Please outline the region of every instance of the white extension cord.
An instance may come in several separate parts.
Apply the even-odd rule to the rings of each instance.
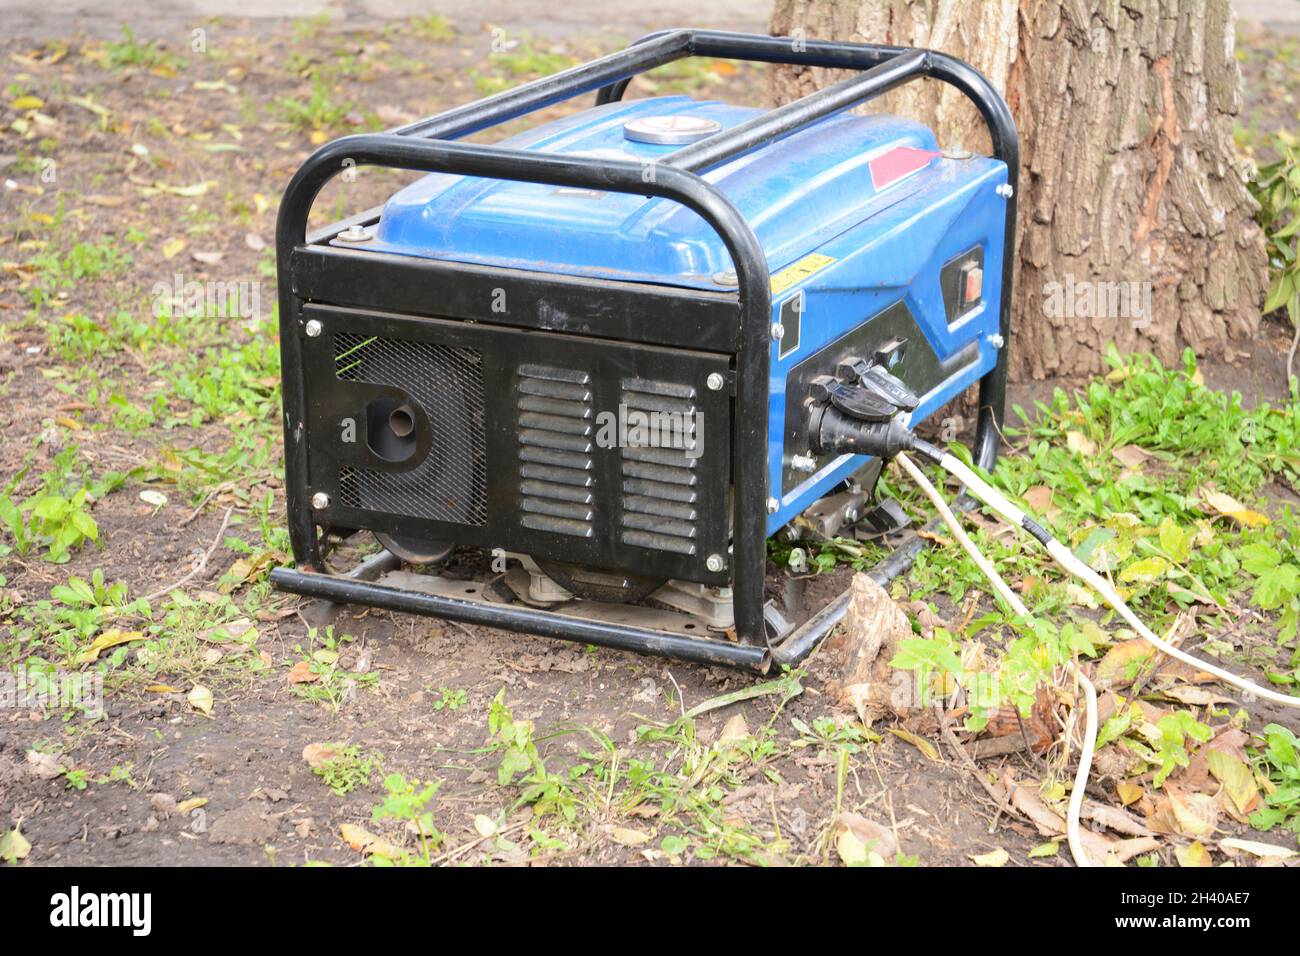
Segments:
[[[1073,676],[1084,691],[1086,707],[1086,720],[1084,738],[1067,812],[1067,839],[1073,858],[1078,866],[1092,866],[1082,844],[1080,820],[1083,800],[1094,752],[1098,726],[1096,693],[1093,684],[1071,660],[1069,664]],[[1027,619],[1031,616],[1027,607],[1007,584],[990,561],[971,540],[942,496],[921,470],[903,452],[895,456],[902,467],[930,499],[962,547],[988,579],[999,597],[1018,615]]]
[[[971,494],[982,501],[1013,526],[1030,531],[1064,569],[1087,583],[1141,636],[1159,650],[1250,694],[1285,706],[1300,708],[1300,698],[1274,691],[1183,651],[1162,639],[1141,621],[1108,581],[1079,559],[1033,518],[1009,500],[958,459],[923,442],[917,442],[914,448],[959,480]],[[1067,837],[1076,866],[1093,866],[1080,841],[1080,814],[1097,735],[1097,708],[1095,688],[1078,667],[1071,662],[1074,677],[1084,689],[1088,719],[1067,817]],[[955,516],[933,485],[906,455],[899,453],[896,458],[936,506],[961,545],[989,579],[995,590],[1017,613],[1028,616],[1028,611],[961,527]]]

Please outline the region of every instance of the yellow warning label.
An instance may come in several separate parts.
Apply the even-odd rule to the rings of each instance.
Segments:
[[[787,267],[771,277],[771,289],[773,294],[779,294],[836,261],[834,258],[821,254],[813,253]]]

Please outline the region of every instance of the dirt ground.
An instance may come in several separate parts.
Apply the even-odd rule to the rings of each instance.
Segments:
[[[363,858],[340,828],[361,825],[410,850],[410,830],[372,817],[384,773],[443,782],[430,807],[449,863],[827,862],[837,857],[831,825],[838,808],[862,814],[923,865],[960,865],[1002,848],[1014,864],[1068,865],[1066,853],[1030,860],[1045,836],[995,803],[948,750],[885,731],[874,744],[818,720],[848,720],[828,693],[829,663],[814,656],[796,697],[775,693],[710,710],[696,720],[697,741],[655,733],[701,702],[754,685],[746,675],[383,612],[300,603],[266,587],[265,568],[284,559],[276,381],[268,319],[274,298],[272,241],[277,194],[314,144],[348,131],[392,126],[616,45],[614,38],[568,34],[561,45],[520,31],[506,56],[489,56],[489,27],[428,21],[359,27],[317,18],[248,21],[232,17],[204,22],[206,50],[194,52],[186,35],[87,38],[36,29],[0,40],[9,82],[0,105],[0,173],[6,178],[0,226],[0,479],[28,494],[72,446],[73,471],[126,476],[92,503],[99,539],[74,549],[65,564],[14,551],[0,559],[0,658],[12,668],[53,617],[22,617],[71,577],[126,584],[130,598],[154,594],[154,623],[128,612],[105,620],[157,640],[103,650],[119,655],[105,680],[106,718],[92,722],[67,712],[0,709],[0,830],[17,826],[30,844],[26,865],[358,864]],[[580,812],[576,826],[538,825],[497,775],[502,753],[487,748],[492,701],[503,688],[515,721],[532,721],[541,758],[571,785]],[[201,328],[178,324],[172,339],[149,345],[131,329],[175,279],[257,283],[261,317],[218,317]],[[1242,390],[1251,401],[1283,398],[1286,332],[1274,322],[1238,355],[1202,366],[1209,385]],[[719,774],[709,805],[673,813],[665,801],[612,799],[610,752],[638,773]],[[761,102],[761,71],[716,64],[659,78],[641,88]],[[1245,65],[1256,127],[1294,121],[1296,105],[1275,95],[1270,36],[1254,35]],[[376,758],[370,781],[334,794],[303,758],[306,746],[337,741]],[[737,715],[751,731],[770,726],[769,753],[716,769],[690,765],[696,744],[712,745],[735,730]],[[383,199],[403,177],[365,172],[355,183],[333,183],[316,206],[320,222]],[[1039,771],[1038,757],[1018,753],[985,766],[991,778]],[[1035,382],[1012,390],[1024,406],[1068,382]],[[204,555],[203,571],[184,582],[180,603],[166,595]],[[194,686],[211,691],[212,704],[195,703]]]

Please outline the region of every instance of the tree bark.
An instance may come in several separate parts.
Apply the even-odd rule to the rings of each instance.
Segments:
[[[1013,302],[1012,375],[1016,378],[1084,375],[1103,370],[1105,346],[1113,341],[1122,352],[1153,351],[1165,362],[1174,362],[1183,347],[1227,357],[1257,330],[1267,289],[1265,247],[1231,133],[1239,107],[1240,76],[1234,53],[1234,19],[1229,0],[776,0],[771,25],[772,34],[928,47],[960,56],[982,71],[1005,94],[1022,137],[1018,271]],[[911,116],[931,124],[943,144],[985,150],[988,142],[978,116],[960,94],[942,84],[921,81],[873,102],[866,109]],[[839,78],[827,70],[784,66],[773,73],[773,95],[783,103]]]

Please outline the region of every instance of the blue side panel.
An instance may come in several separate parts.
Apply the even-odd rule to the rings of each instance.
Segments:
[[[961,160],[960,166],[978,165],[980,173],[957,187],[941,167],[955,161],[940,160],[934,176],[927,176],[923,187],[880,216],[831,240],[816,251],[837,261],[774,297],[773,322],[778,321],[782,301],[802,290],[805,296],[799,349],[780,359],[778,342],[772,345],[769,414],[769,485],[775,495],[782,486],[787,375],[795,365],[902,299],[919,323],[928,345],[942,362],[977,341],[978,357],[923,397],[912,421],[922,421],[977,381],[997,363],[997,347],[992,339],[999,330],[1006,205],[997,188],[1006,182],[1006,166],[990,159]],[[978,244],[984,248],[984,302],[949,328],[938,278],[942,265]],[[867,456],[842,456],[779,499],[779,510],[768,517],[767,534],[773,534],[868,463]]]

